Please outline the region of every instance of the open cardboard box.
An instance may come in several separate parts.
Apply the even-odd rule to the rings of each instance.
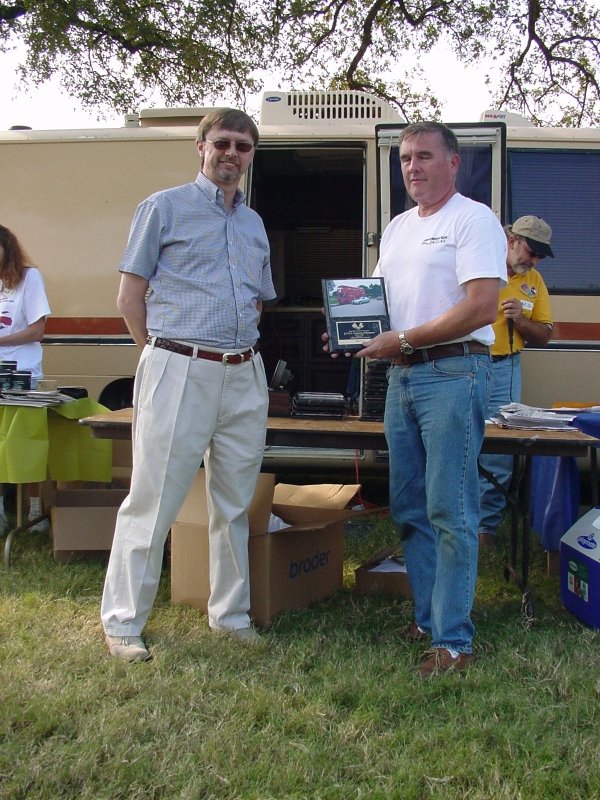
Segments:
[[[266,626],[281,610],[301,608],[332,595],[343,586],[344,521],[356,513],[346,508],[359,489],[359,485],[326,484],[303,486],[275,484],[275,475],[260,473],[249,515],[249,553],[251,604],[250,614],[256,623]],[[204,469],[200,470],[171,530],[171,598],[174,603],[193,606],[206,613],[210,591],[208,557],[208,518]],[[271,513],[289,523],[290,527],[271,533],[267,532]]]
[[[128,493],[128,480],[117,479],[110,483],[101,483],[77,481],[69,483],[46,481],[42,488],[42,500],[45,509],[49,509],[53,544],[53,553],[55,561],[68,561],[74,558],[91,556],[106,559],[110,553],[118,509]]]
[[[356,591],[361,594],[370,595],[396,595],[407,598],[412,598],[412,591],[404,562],[401,556],[402,549],[398,544],[383,549],[361,565],[355,570],[356,586]]]

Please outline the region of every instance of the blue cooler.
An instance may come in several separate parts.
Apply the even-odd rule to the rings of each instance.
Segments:
[[[595,507],[578,520],[562,537],[560,543],[560,588],[562,601],[566,609],[590,626],[600,629],[600,507]]]

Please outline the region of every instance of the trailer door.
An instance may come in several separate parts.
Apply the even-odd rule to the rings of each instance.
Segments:
[[[506,160],[506,127],[504,123],[485,123],[448,124],[459,140],[461,160],[457,178],[457,188],[460,193],[490,207],[504,225]],[[401,174],[398,137],[407,124],[383,124],[376,127],[378,167],[379,229],[380,235],[392,218],[412,207],[414,203],[406,192]]]

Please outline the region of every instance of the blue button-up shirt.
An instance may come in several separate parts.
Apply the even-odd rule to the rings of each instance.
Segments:
[[[256,301],[276,298],[270,268],[268,239],[260,215],[243,204],[244,196],[238,189],[231,212],[225,209],[223,191],[200,173],[195,182],[156,193],[139,204],[132,223],[128,243],[118,270],[139,275],[149,281],[149,293],[147,297],[147,326],[149,334],[172,339],[181,339],[221,349],[251,347],[257,342],[259,315]]]

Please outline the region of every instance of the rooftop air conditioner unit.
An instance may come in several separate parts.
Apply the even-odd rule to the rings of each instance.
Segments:
[[[260,120],[261,125],[292,124],[307,121],[334,124],[341,121],[368,125],[372,127],[375,123],[403,121],[398,112],[383,100],[369,93],[351,90],[343,91],[311,91],[265,92],[262,97]]]
[[[503,122],[508,126],[531,127],[532,123],[529,119],[517,113],[507,111],[498,109],[488,109],[481,113],[480,118],[480,122]]]

